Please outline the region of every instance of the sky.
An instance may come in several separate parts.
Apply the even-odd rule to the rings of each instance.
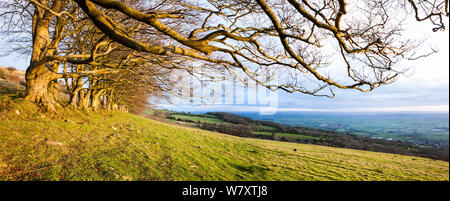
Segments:
[[[209,111],[260,112],[261,115],[271,115],[277,112],[287,111],[328,112],[442,112],[449,113],[449,31],[432,32],[430,24],[425,23],[415,23],[414,26],[409,26],[409,30],[404,34],[410,34],[416,38],[422,38],[426,39],[420,50],[427,52],[433,48],[439,52],[413,62],[412,67],[406,74],[400,76],[395,83],[378,88],[371,92],[365,93],[353,90],[335,89],[336,97],[332,99],[321,97],[316,97],[299,93],[291,94],[280,91],[272,97],[272,106],[268,104],[249,103],[248,101],[238,104],[221,104],[220,100],[215,104],[197,105],[193,104],[179,103],[174,105],[168,104],[160,104],[159,108],[183,111]],[[236,93],[251,96],[241,91]]]
[[[162,103],[157,105],[158,108],[185,111],[246,111],[259,112],[263,115],[270,115],[282,111],[354,112],[449,112],[449,35],[448,18],[446,32],[431,32],[431,26],[427,22],[419,23],[409,26],[407,34],[411,34],[416,37],[428,39],[422,46],[424,52],[430,48],[437,49],[439,52],[428,57],[423,58],[415,62],[413,68],[406,75],[402,75],[394,84],[389,85],[378,88],[369,93],[364,93],[352,90],[344,90],[336,89],[335,93],[336,97],[332,99],[321,97],[315,97],[298,93],[291,94],[280,91],[267,97],[262,97],[267,99],[262,104],[257,101],[253,102],[247,98],[241,101],[232,101],[225,104],[221,101],[207,105],[189,104],[185,102],[178,102],[174,104]],[[28,65],[28,58],[15,56],[0,57],[0,66],[12,66],[21,70],[25,70]],[[241,95],[255,96],[255,91],[251,89],[245,90],[240,88],[236,93],[238,97],[242,98]],[[0,40],[0,50],[5,51],[8,44]]]

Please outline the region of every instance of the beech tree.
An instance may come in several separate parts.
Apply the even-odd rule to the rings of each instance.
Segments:
[[[53,109],[56,101],[50,90],[53,82],[58,79],[66,78],[66,82],[76,84],[68,90],[89,96],[92,105],[92,93],[113,94],[112,85],[124,91],[126,84],[112,79],[121,73],[140,69],[138,64],[149,63],[156,69],[179,69],[208,68],[215,70],[225,69],[246,84],[244,76],[271,90],[282,90],[292,93],[297,92],[317,96],[334,97],[333,88],[358,90],[366,93],[378,87],[394,82],[399,74],[403,73],[402,62],[420,58],[429,54],[417,55],[416,51],[420,44],[402,36],[407,18],[412,17],[416,22],[427,21],[434,25],[432,31],[444,30],[449,13],[449,0],[375,0],[359,1],[337,0],[179,0],[39,0],[11,0],[4,4],[3,17],[9,17],[9,31],[26,30],[32,35],[32,45],[30,65],[27,70],[27,99]],[[154,76],[152,87],[155,91],[162,82],[168,84],[158,90],[170,89],[170,82],[165,82],[168,78]],[[127,74],[128,80],[145,85],[137,72]],[[90,84],[89,90],[80,90],[87,79]],[[123,59],[114,59],[118,51]],[[109,98],[98,99],[103,101]]]
[[[28,1],[16,0],[2,2],[2,7],[3,31],[9,34],[13,33],[20,36],[14,36],[11,41],[13,46],[17,45],[14,50],[19,50],[24,46],[31,46],[29,53],[31,54],[29,67],[27,68],[25,77],[27,82],[26,93],[26,99],[43,106],[49,110],[55,110],[60,103],[60,98],[58,93],[55,89],[56,80],[64,78],[79,78],[102,73],[114,72],[109,68],[98,69],[93,66],[98,66],[97,60],[111,52],[111,41],[96,33],[95,30],[89,20],[83,20],[79,7],[70,0],[37,1],[33,0]],[[68,71],[69,64],[77,65],[77,67]],[[61,71],[64,65],[64,72]]]
[[[135,50],[158,55],[178,54],[206,62],[221,65],[237,76],[237,71],[243,72],[259,84],[273,90],[281,89],[290,92],[299,92],[312,95],[334,96],[331,88],[352,89],[367,92],[386,84],[392,83],[398,75],[403,72],[398,65],[403,60],[414,59],[427,55],[413,56],[418,45],[408,38],[402,37],[404,18],[413,15],[416,21],[431,21],[435,26],[432,31],[445,30],[444,18],[448,16],[448,0],[432,0],[428,1],[400,0],[393,1],[381,0],[356,1],[338,0],[235,0],[173,1],[169,0],[159,1],[143,1],[139,4],[130,3],[135,1],[97,0],[74,0],[78,4],[100,30],[113,40]],[[115,10],[142,24],[141,30],[153,30],[167,36],[168,43],[157,46],[140,41],[136,36],[120,33],[120,23],[111,21],[105,10]],[[342,80],[323,69],[334,64],[341,65],[346,72],[348,79]],[[270,84],[271,72],[277,70],[282,73],[280,84]],[[334,44],[342,64],[329,60],[338,58],[331,56],[336,52],[330,52],[330,46],[325,46],[324,42]],[[320,93],[328,88],[331,92],[327,94]]]
[[[172,63],[176,63],[176,59],[158,58],[146,56],[111,40],[98,30],[78,6],[71,0],[59,0],[37,1],[14,0],[2,2],[3,31],[10,37],[11,51],[26,54],[31,54],[30,64],[26,72],[27,85],[25,98],[42,106],[46,109],[52,111],[65,104],[56,88],[58,80],[64,80],[70,99],[67,104],[83,109],[97,109],[101,108],[127,110],[130,102],[138,103],[142,108],[143,102],[147,102],[148,96],[166,96],[170,91],[167,87],[170,80],[160,80],[158,76],[168,77]],[[146,37],[149,43],[158,43],[158,33]],[[129,33],[133,32],[133,26],[137,24],[129,23],[127,27],[121,27],[122,31]],[[132,94],[133,90],[138,90],[141,95],[137,97]],[[121,20],[122,16],[116,15],[114,20]],[[128,89],[128,94],[124,94],[120,89]],[[32,46],[31,50],[25,46]]]

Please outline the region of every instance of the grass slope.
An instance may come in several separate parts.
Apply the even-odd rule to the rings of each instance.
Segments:
[[[163,123],[127,113],[109,112],[87,113],[64,109],[64,113],[56,114],[44,114],[36,112],[37,108],[30,104],[19,100],[6,100],[7,104],[3,104],[3,111],[0,111],[0,180],[445,180],[449,181],[449,163],[422,158],[337,148],[236,137],[217,133]]]

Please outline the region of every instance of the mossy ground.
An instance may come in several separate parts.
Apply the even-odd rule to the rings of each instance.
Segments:
[[[98,112],[85,112],[66,108],[57,113],[41,113],[37,107],[23,100],[2,98],[0,108],[0,180],[181,180],[338,180],[449,180],[449,162],[440,161],[423,158],[346,149],[237,137],[164,123],[127,113],[102,111]]]

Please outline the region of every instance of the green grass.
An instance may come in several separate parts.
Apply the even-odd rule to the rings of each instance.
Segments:
[[[163,123],[127,113],[115,112],[104,112],[90,113],[67,109],[57,114],[39,113],[34,105],[20,100],[6,100],[10,102],[0,107],[0,180],[180,180],[444,180],[449,181],[449,163],[423,158],[328,147],[238,137]]]
[[[193,121],[198,122],[198,121],[206,123],[213,123],[220,124],[225,122],[223,120],[212,117],[201,117],[197,116],[181,115],[170,115],[173,117],[178,119],[189,120]]]

